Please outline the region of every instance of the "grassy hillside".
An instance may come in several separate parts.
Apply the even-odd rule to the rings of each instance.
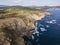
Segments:
[[[0,18],[13,17],[23,17],[30,14],[38,14],[39,12],[43,12],[43,10],[39,10],[30,8],[24,7],[17,7],[11,6],[13,7],[8,7],[4,9],[0,9]]]

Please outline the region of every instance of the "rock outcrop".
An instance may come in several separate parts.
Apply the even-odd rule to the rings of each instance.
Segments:
[[[23,18],[20,18],[20,17],[11,17],[11,18],[4,18],[4,19],[0,19],[0,45],[32,45],[31,42],[29,42],[29,39],[31,39],[32,32],[34,29],[36,27],[34,26],[34,21],[36,21],[36,20],[41,20],[43,17],[45,17],[46,15],[51,15],[48,12],[39,12],[39,13],[34,13],[34,14],[32,13],[28,15],[27,15],[24,17]],[[28,38],[26,39],[26,38]],[[28,39],[28,40],[27,40]],[[28,42],[28,43],[27,43]]]

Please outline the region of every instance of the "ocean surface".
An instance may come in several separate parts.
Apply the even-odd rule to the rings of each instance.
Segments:
[[[60,10],[49,10],[48,13],[49,11],[52,15],[51,16],[47,16],[45,17],[41,20],[37,20],[35,23],[35,30],[33,31],[32,38],[32,42],[33,44],[31,45],[60,45]]]

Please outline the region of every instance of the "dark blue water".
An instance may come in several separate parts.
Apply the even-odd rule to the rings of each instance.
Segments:
[[[52,13],[52,15],[51,16],[47,16],[45,17],[41,20],[37,20],[36,23],[36,27],[35,32],[34,32],[32,37],[33,41],[32,40],[33,44],[34,45],[60,45],[60,10],[49,10],[48,12]]]

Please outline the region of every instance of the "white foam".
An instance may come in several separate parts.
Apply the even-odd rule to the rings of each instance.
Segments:
[[[55,24],[56,22],[56,20],[49,20],[51,21],[46,21],[46,23],[48,23]]]
[[[51,26],[47,25],[46,25],[47,28]]]
[[[39,33],[40,32],[36,30],[35,33]]]
[[[32,39],[34,39],[34,36],[32,34]]]
[[[45,28],[40,28],[42,32],[47,31]]]
[[[40,24],[39,23],[39,28],[40,26],[44,27],[44,25]]]
[[[36,35],[39,36],[39,33]]]

